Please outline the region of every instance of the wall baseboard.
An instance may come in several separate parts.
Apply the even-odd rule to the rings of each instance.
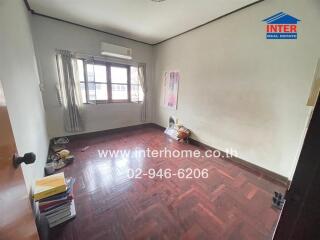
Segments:
[[[286,177],[264,168],[244,160],[236,157],[231,157],[233,158],[224,158],[224,160],[233,162],[235,164],[243,168],[244,168],[252,173],[265,179],[269,181],[275,182],[281,185],[282,186],[289,187],[291,181]],[[226,155],[226,153],[220,150],[196,140],[191,137],[189,140],[190,140],[190,144],[197,146],[201,148],[220,151],[223,155]],[[164,131],[166,129],[158,124],[152,123],[151,122],[150,126],[152,126]]]
[[[52,151],[52,147],[54,144],[54,139],[65,137],[66,137],[70,140],[82,138],[83,139],[92,137],[105,135],[108,134],[112,134],[122,132],[130,131],[144,128],[145,127],[155,127],[154,124],[150,123],[143,123],[141,124],[135,125],[117,128],[99,131],[87,132],[83,133],[79,133],[70,135],[66,135],[58,137],[51,138],[49,142],[49,145],[47,159],[47,163],[49,160],[49,156],[54,153]]]
[[[254,174],[269,181],[271,181],[286,187],[290,186],[290,182],[288,178],[254,164],[244,160],[236,157],[230,158],[223,158],[227,161],[230,161],[240,167],[244,168]],[[83,133],[67,136],[71,140],[77,138],[87,138],[95,136],[99,136],[107,134],[112,134],[122,132],[130,131],[140,129],[147,127],[151,127],[156,128],[164,132],[165,128],[155,123],[146,123],[130,126],[93,132]],[[200,142],[190,137],[190,144],[197,146],[204,149],[217,150],[226,155],[226,153],[217,149],[213,147]],[[49,145],[53,144],[53,140],[52,138]]]
[[[128,126],[104,130],[99,131],[87,132],[68,135],[57,137],[52,138],[50,141],[52,143],[54,139],[62,137],[66,137],[70,139],[81,138],[85,138],[89,137],[102,135],[116,133],[121,132],[134,130],[143,128],[147,126],[154,126],[154,124],[152,123],[140,123],[142,124]]]
[[[286,177],[269,170],[239,158],[235,157],[231,157],[227,158],[224,158],[224,160],[233,162],[234,163],[239,166],[248,170],[254,174],[259,176],[267,180],[271,181],[275,181],[280,185],[288,187],[290,183],[289,179]],[[205,149],[209,149],[213,151],[216,150],[220,152],[221,152],[225,157],[226,153],[220,150],[200,142],[191,138],[189,143]]]

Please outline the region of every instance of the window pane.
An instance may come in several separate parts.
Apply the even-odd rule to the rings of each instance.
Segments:
[[[106,66],[102,65],[94,65],[95,78],[95,82],[101,82],[106,83],[107,81],[107,79]]]
[[[107,100],[108,96],[107,95],[107,84],[96,84],[96,100]]]
[[[112,66],[111,69],[111,82],[114,83],[121,83],[126,84],[127,82],[127,68],[120,67],[116,67]]]
[[[93,101],[96,100],[96,94],[95,87],[95,83],[89,82],[88,85],[88,94],[89,100]]]
[[[131,75],[131,84],[139,84],[138,77],[138,68],[136,67],[131,67],[130,71]]]
[[[80,83],[80,87],[81,91],[82,102],[85,103],[87,102],[86,99],[85,84],[84,83]]]
[[[115,100],[127,100],[128,98],[128,87],[127,85],[113,84],[112,85],[112,99]]]
[[[94,73],[94,65],[92,64],[87,64],[86,66],[87,74],[88,82],[94,82],[94,76],[95,78]]]
[[[88,82],[101,82],[106,83],[107,81],[107,79],[106,66],[102,65],[99,65],[87,64],[87,72]]]

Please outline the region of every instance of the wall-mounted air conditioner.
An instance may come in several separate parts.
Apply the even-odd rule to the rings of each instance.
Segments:
[[[114,57],[126,59],[132,59],[132,49],[116,45],[110,44],[105,42],[101,42],[101,55],[109,56]]]

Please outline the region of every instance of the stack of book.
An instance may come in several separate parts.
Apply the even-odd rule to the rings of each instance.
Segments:
[[[59,173],[37,180],[35,184],[33,197],[35,201],[38,201],[39,210],[41,214],[47,218],[50,228],[58,225],[66,221],[75,217],[76,215],[74,200],[73,195],[73,185],[76,179],[72,178],[65,178],[63,173]]]

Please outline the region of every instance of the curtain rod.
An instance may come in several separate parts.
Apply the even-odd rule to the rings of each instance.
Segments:
[[[141,63],[132,60],[117,58],[105,56],[99,56],[86,53],[73,51],[67,50],[71,52],[71,54],[75,56],[76,57],[87,59],[89,58],[93,58],[93,60],[97,60],[109,62],[114,63],[125,64],[135,66],[139,66],[137,65]],[[58,52],[62,50],[63,49],[55,49],[56,52]]]

